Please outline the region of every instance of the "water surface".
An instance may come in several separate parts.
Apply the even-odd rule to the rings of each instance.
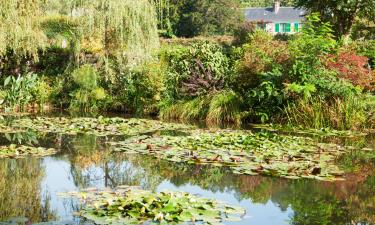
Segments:
[[[58,155],[42,158],[10,159],[0,159],[0,221],[6,221],[11,218],[23,217],[28,218],[29,224],[50,221],[65,221],[61,224],[90,224],[73,216],[74,212],[79,210],[79,205],[76,200],[59,197],[58,193],[72,191],[77,191],[92,187],[103,188],[113,188],[120,185],[140,186],[145,189],[156,191],[168,190],[177,191],[184,191],[204,197],[213,198],[235,205],[244,207],[247,213],[241,222],[234,222],[225,224],[253,224],[257,225],[292,224],[375,224],[375,174],[372,168],[375,164],[373,160],[363,160],[360,153],[354,153],[341,159],[342,166],[350,168],[354,172],[348,173],[346,181],[334,182],[324,182],[312,180],[291,180],[261,176],[233,175],[226,168],[173,163],[147,156],[123,154],[110,154],[106,141],[114,138],[106,137],[96,137],[92,135],[82,135],[72,136],[52,134],[48,135],[34,134],[30,133],[21,137],[21,142],[27,142],[30,137],[38,139],[38,145],[46,147],[54,147],[62,150]],[[372,148],[372,136],[364,140],[344,140],[355,145],[361,141]],[[3,134],[0,138],[2,145],[20,141],[10,141]],[[182,132],[174,135],[184,135]]]

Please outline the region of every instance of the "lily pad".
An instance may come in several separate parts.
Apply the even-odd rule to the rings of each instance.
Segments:
[[[30,156],[37,157],[42,157],[55,154],[57,153],[57,150],[52,148],[36,147],[31,146],[19,145],[11,144],[13,145],[4,146],[0,146],[0,158],[22,158]]]
[[[75,192],[65,193],[61,196],[71,196],[78,197],[81,201],[83,206],[80,215],[85,218],[92,221],[97,224],[143,224],[147,223],[174,224],[183,224],[187,222],[193,223],[197,222],[210,224],[211,223],[219,223],[229,218],[234,221],[239,221],[246,212],[243,208],[233,206],[229,206],[211,199],[203,198],[184,192],[174,192],[166,191],[158,193],[154,193],[136,188],[129,187],[125,189],[123,188],[117,190],[103,191]]]
[[[152,136],[133,137],[121,142],[113,142],[113,151],[120,152],[127,152],[154,155],[155,157],[175,162],[185,162],[197,164],[210,164],[216,166],[228,166],[235,174],[243,174],[256,175],[260,174],[294,179],[299,178],[310,178],[329,181],[342,179],[343,172],[335,163],[336,158],[344,153],[348,150],[338,145],[332,144],[318,143],[312,139],[305,137],[287,136],[264,132],[254,133],[247,131],[219,130],[210,131],[208,130],[192,130],[190,135],[179,137],[154,135]]]

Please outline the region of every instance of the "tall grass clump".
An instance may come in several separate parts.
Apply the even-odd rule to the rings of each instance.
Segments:
[[[342,130],[357,130],[369,128],[373,128],[375,124],[374,115],[375,97],[368,95],[358,96],[352,95],[345,98],[338,98],[338,97],[328,100],[324,99],[320,97],[304,99],[299,100],[293,103],[289,103],[284,110],[288,125],[297,126],[305,128],[312,128],[319,129],[327,127]]]
[[[219,125],[225,123],[232,123],[236,125],[240,125],[242,118],[242,110],[241,112],[242,100],[232,91],[228,91],[224,90],[219,92],[208,95],[195,98],[191,100],[187,100],[179,102],[169,106],[163,107],[160,112],[160,118],[167,120],[192,121],[197,120],[204,121],[210,125]]]
[[[209,109],[206,118],[206,122],[209,124],[232,123],[237,125],[241,124],[242,116],[243,114],[241,110],[242,100],[237,96],[235,92],[231,91],[222,91],[214,95],[210,103]]]
[[[161,119],[170,120],[188,121],[197,120],[204,120],[208,112],[209,105],[211,100],[211,96],[203,96],[190,100],[184,100],[171,105],[162,107],[160,111],[159,115]]]

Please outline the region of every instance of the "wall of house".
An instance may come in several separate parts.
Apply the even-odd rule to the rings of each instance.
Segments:
[[[300,31],[302,27],[301,23],[296,22],[294,23],[289,23],[290,25],[290,32],[283,32],[282,27],[282,23],[278,23],[279,25],[279,32],[276,32],[276,23],[267,23],[266,26],[265,30],[270,33],[272,34],[283,33],[287,33],[291,34],[296,33]],[[295,29],[295,24],[298,24],[298,30]]]

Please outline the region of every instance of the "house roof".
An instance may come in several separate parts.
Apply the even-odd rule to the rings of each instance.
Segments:
[[[245,9],[245,18],[250,21],[255,21],[276,22],[301,22],[304,18],[306,14],[306,10],[297,8],[289,7],[280,7],[278,12],[276,14],[271,6],[267,8],[249,8]]]

